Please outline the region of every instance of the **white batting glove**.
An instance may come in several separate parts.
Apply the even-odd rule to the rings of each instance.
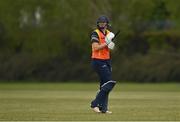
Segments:
[[[108,45],[113,41],[111,40],[115,37],[114,33],[111,32],[107,34],[105,38],[106,44]]]
[[[115,45],[115,43],[111,41],[108,45],[108,48],[112,50],[114,49]]]

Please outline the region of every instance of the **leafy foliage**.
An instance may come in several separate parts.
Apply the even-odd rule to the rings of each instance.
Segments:
[[[19,80],[26,79],[55,80],[92,80],[96,79],[96,75],[91,70],[90,65],[91,45],[89,35],[96,26],[96,19],[101,15],[106,15],[110,18],[112,26],[111,29],[114,32],[121,28],[121,34],[118,38],[116,44],[116,49],[112,54],[115,60],[113,65],[116,65],[115,77],[119,79],[129,80],[152,81],[180,81],[179,74],[179,63],[180,58],[179,54],[180,40],[180,34],[179,30],[180,26],[179,7],[178,1],[174,0],[148,0],[144,1],[136,0],[106,0],[102,1],[90,0],[52,0],[16,0],[16,2],[12,2],[12,0],[8,0],[4,1],[0,1],[0,79],[15,79]],[[155,66],[147,72],[145,68],[152,65]],[[152,63],[154,62],[161,62],[161,68],[158,69],[159,63]],[[165,60],[170,60],[171,64],[163,62]],[[141,60],[140,64],[136,64],[136,60]],[[153,72],[158,71],[155,76]],[[131,66],[132,70],[129,70],[129,66]],[[131,62],[126,61],[130,58]],[[166,70],[162,69],[166,67],[168,68]],[[128,75],[130,71],[132,75]]]

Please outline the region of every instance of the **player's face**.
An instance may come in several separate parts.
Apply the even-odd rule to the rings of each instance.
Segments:
[[[105,22],[100,22],[102,23],[98,23],[99,28],[102,29],[106,29],[107,27],[107,23]]]

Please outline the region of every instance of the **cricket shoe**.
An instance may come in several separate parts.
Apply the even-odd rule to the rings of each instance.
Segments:
[[[93,111],[97,113],[101,113],[101,112],[98,107],[95,107],[91,109],[93,110]]]
[[[108,114],[112,114],[112,111],[107,111],[104,113]]]
[[[101,113],[108,114],[112,114],[112,111],[108,111],[108,110],[104,112]]]

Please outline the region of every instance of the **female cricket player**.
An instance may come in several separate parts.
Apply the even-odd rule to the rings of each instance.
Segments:
[[[109,19],[105,16],[100,16],[97,20],[97,29],[94,30],[91,35],[92,50],[92,54],[91,59],[92,57],[92,66],[96,73],[98,74],[100,82],[99,92],[97,93],[96,97],[91,103],[91,107],[95,113],[107,113],[111,114],[112,112],[108,110],[108,97],[110,92],[113,88],[117,82],[112,80],[112,71],[110,55],[110,50],[113,50],[115,45],[112,41],[115,35],[111,32],[108,29],[109,23]]]

